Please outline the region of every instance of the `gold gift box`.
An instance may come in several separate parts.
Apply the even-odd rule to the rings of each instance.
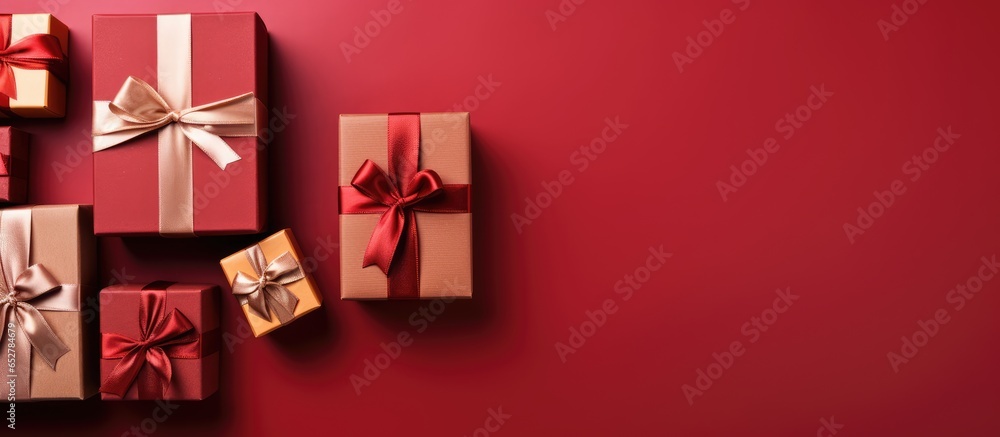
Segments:
[[[265,257],[265,262],[269,263],[286,252],[290,253],[295,260],[303,270],[304,278],[285,285],[288,290],[299,299],[294,311],[292,319],[282,325],[275,313],[271,311],[271,322],[258,316],[251,311],[248,304],[241,305],[244,313],[255,336],[259,337],[295,320],[321,306],[322,297],[314,280],[303,264],[303,257],[296,241],[290,229],[284,229],[258,243]],[[230,284],[232,284],[238,273],[241,271],[256,278],[255,272],[245,252],[247,248],[225,258],[220,263]]]
[[[67,85],[53,73],[47,70],[24,69],[12,66],[16,85],[18,98],[9,100],[10,111],[18,117],[29,118],[60,118],[65,116]],[[69,29],[51,14],[12,14],[11,35],[11,44],[15,43],[27,36],[35,34],[51,34],[59,40],[64,54],[68,54]],[[0,118],[7,118],[4,114],[0,113]]]

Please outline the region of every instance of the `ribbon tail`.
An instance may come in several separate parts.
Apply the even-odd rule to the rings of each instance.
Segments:
[[[289,323],[294,317],[294,311],[299,301],[300,300],[285,287],[279,284],[269,284],[265,290],[267,294],[267,299],[270,303],[269,308],[273,310],[282,324]]]
[[[99,390],[100,392],[111,394],[123,398],[135,380],[146,361],[144,352],[137,345],[125,355],[116,365],[102,384]]]
[[[182,123],[180,124],[182,132],[196,145],[207,155],[211,158],[220,169],[225,169],[227,165],[240,160],[242,158],[222,138],[203,129],[198,128],[191,125]]]
[[[58,359],[70,351],[70,350],[58,337],[45,320],[41,313],[35,308],[29,305],[21,305],[15,308],[15,315],[20,326],[34,349],[54,371]]]
[[[400,206],[393,206],[382,215],[373,232],[363,258],[363,268],[376,264],[382,272],[387,275],[404,230],[406,223],[404,214]]]
[[[268,303],[267,305],[268,300],[264,294],[263,290],[260,289],[246,296],[249,308],[252,313],[269,322],[271,321],[270,313]]]
[[[12,68],[9,64],[0,62],[0,93],[1,93],[7,96],[11,99],[17,99],[17,94],[15,78]]]
[[[165,352],[160,348],[152,348],[147,351],[146,362],[148,364],[140,374],[138,383],[139,395],[140,399],[161,399],[165,398],[172,379],[172,366],[169,358]]]

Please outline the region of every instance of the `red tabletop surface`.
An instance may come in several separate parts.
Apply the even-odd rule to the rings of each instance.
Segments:
[[[237,300],[223,295],[223,345],[221,390],[205,402],[170,404],[87,401],[17,404],[16,429],[29,435],[468,435],[994,435],[1000,388],[997,312],[1000,302],[995,255],[1000,252],[997,105],[1000,98],[995,4],[969,1],[878,0],[841,2],[521,0],[515,1],[142,1],[37,0],[3,3],[9,13],[50,11],[71,28],[72,75],[67,119],[11,123],[33,133],[29,197],[33,203],[91,203],[91,14],[258,11],[269,29],[271,46],[270,231],[292,227],[326,298],[322,309],[260,339],[248,337]],[[337,118],[340,113],[471,111],[473,139],[474,299],[467,301],[352,302],[339,300],[337,189]],[[162,280],[225,283],[219,260],[263,236],[190,239],[100,239],[101,284]]]

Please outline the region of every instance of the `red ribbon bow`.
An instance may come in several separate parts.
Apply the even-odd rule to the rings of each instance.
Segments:
[[[420,145],[420,114],[390,114],[388,118],[388,143],[389,173],[385,172],[371,160],[366,160],[352,180],[352,187],[340,187],[340,214],[383,214],[373,232],[363,258],[363,267],[376,265],[387,275],[389,298],[419,298],[419,273],[417,224],[415,212],[444,213],[470,213],[470,186],[466,184],[444,184],[436,172],[426,169],[417,171]]]
[[[139,319],[141,337],[137,339],[113,333],[102,333],[102,359],[121,359],[99,389],[102,392],[124,397],[134,382],[138,381],[139,399],[154,399],[165,398],[172,376],[171,358],[197,358],[201,356],[201,337],[184,314],[175,309],[164,315],[166,304],[166,288],[172,283],[160,282],[153,282],[142,289],[140,298]]]
[[[364,195],[376,202],[389,208],[382,215],[374,230],[364,255],[363,267],[377,265],[384,274],[388,274],[395,250],[399,245],[404,231],[408,228],[415,233],[414,212],[418,204],[442,192],[444,188],[439,175],[432,170],[423,170],[416,173],[405,187],[405,191],[401,192],[388,175],[371,160],[366,160],[352,180],[352,186]]]
[[[36,70],[49,69],[57,66],[65,61],[60,42],[56,37],[50,34],[35,34],[29,35],[12,44],[11,40],[12,14],[0,15],[0,59],[0,94],[6,95],[11,99],[17,99],[17,92],[14,73],[12,67]]]

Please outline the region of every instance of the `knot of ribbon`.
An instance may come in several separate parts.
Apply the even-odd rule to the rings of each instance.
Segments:
[[[294,312],[299,300],[285,285],[304,279],[305,275],[300,265],[290,252],[285,252],[267,264],[263,251],[259,245],[253,245],[245,251],[247,257],[254,272],[253,276],[242,271],[238,272],[232,283],[233,292],[240,300],[241,305],[245,304],[249,306],[250,311],[257,316],[268,321],[272,321],[270,313],[274,312],[282,324],[286,323],[294,318]]]
[[[60,289],[62,285],[42,266],[37,264],[31,266],[18,275],[11,286],[4,280],[0,282],[0,310],[2,314],[0,321],[5,327],[12,315],[34,349],[53,370],[59,358],[71,350],[58,338],[39,310],[30,302],[43,295]]]
[[[124,397],[134,382],[138,381],[139,397],[143,399],[164,398],[170,385],[172,374],[171,358],[196,358],[200,355],[201,337],[187,317],[178,310],[174,309],[165,314],[166,302],[166,287],[170,284],[154,283],[147,286],[141,291],[139,313],[140,338],[134,338],[114,333],[102,333],[102,359],[120,359],[99,389],[102,392]]]
[[[12,15],[0,15],[0,94],[4,94],[11,99],[17,99],[17,91],[13,67],[25,69],[40,70],[53,68],[66,61],[59,39],[50,34],[31,34],[11,44]]]
[[[163,96],[147,83],[135,77],[129,76],[112,102],[95,102],[94,124],[93,129],[95,153],[113,147],[142,134],[169,126],[176,126],[184,136],[199,148],[221,169],[242,158],[220,137],[229,136],[257,136],[257,100],[252,92],[190,108],[172,108]]]

